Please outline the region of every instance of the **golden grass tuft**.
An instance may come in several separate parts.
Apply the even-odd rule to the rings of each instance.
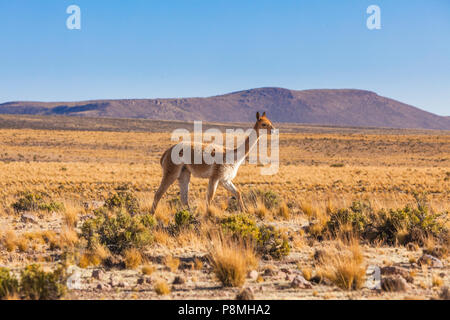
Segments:
[[[124,251],[124,257],[125,267],[128,269],[135,269],[140,265],[142,264],[142,256],[139,250],[138,250],[134,248],[131,248]]]
[[[432,277],[432,286],[435,287],[441,287],[443,285],[444,281],[441,276],[437,274],[433,274]]]
[[[208,256],[216,276],[223,286],[228,287],[241,287],[245,282],[247,273],[251,269],[256,267],[258,263],[258,260],[252,247],[241,242],[237,242],[230,240],[214,240]]]
[[[64,209],[63,213],[62,214],[63,221],[66,226],[70,228],[76,227],[79,219],[79,215],[85,211],[86,210],[84,206],[78,201],[76,201],[72,199],[67,199],[63,201]]]
[[[26,237],[21,236],[23,237],[18,238],[16,242],[18,250],[21,252],[25,252],[27,251],[29,247],[29,242],[27,238],[26,240]]]
[[[223,214],[223,212],[224,210],[219,209],[213,205],[210,205],[206,211],[206,215],[207,217],[212,219],[213,218],[221,217]]]
[[[278,217],[282,218],[283,219],[288,220],[290,217],[290,210],[286,203],[284,202],[282,202],[279,207],[278,210]]]
[[[312,269],[309,267],[304,267],[300,269],[302,270],[301,271],[304,278],[309,281],[312,277]]]
[[[347,246],[339,242],[335,251],[325,253],[320,260],[320,265],[318,269],[317,274],[328,279],[343,290],[358,290],[364,285],[366,269],[363,264],[364,260],[359,244],[356,241]]]
[[[305,213],[305,215],[310,218],[315,217],[317,212],[313,205],[308,201],[302,201],[300,204],[300,209],[304,215]]]
[[[164,260],[165,267],[166,265],[172,273],[177,271],[180,264],[180,260],[179,259],[172,256],[166,256]]]
[[[75,230],[69,227],[63,227],[60,233],[58,246],[61,248],[73,248],[78,242],[78,236]]]
[[[156,271],[156,267],[154,265],[150,264],[147,264],[142,266],[141,271],[144,275],[150,275]]]
[[[171,243],[171,238],[167,231],[163,230],[156,230],[153,232],[153,236],[154,242],[160,245],[167,246]]]
[[[173,210],[163,201],[162,200],[159,204],[155,213],[155,217],[156,221],[163,224],[164,225],[169,225],[170,223],[173,219]]]
[[[87,252],[81,255],[78,265],[81,268],[86,268],[90,266],[97,266],[101,264],[104,260],[110,256],[110,252],[109,251],[106,247],[99,245],[94,248],[94,249]]]
[[[270,210],[269,211],[261,200],[258,200],[257,205],[256,203],[256,208],[253,209],[253,214],[257,216],[258,218],[262,220],[268,217]]]
[[[171,290],[167,282],[163,280],[162,280],[155,282],[154,288],[155,292],[159,295],[167,295],[171,293]]]
[[[199,270],[203,269],[203,263],[199,258],[195,258],[194,261],[194,266],[195,270]]]
[[[16,233],[12,230],[8,230],[2,235],[1,239],[0,239],[2,244],[6,249],[9,252],[15,251],[17,247],[17,237]]]

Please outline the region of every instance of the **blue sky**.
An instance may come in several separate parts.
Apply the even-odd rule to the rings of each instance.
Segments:
[[[256,87],[275,86],[298,90],[320,88],[354,88],[370,90],[441,115],[450,115],[450,1],[446,0],[377,0],[253,1],[188,0],[182,1],[160,0],[125,1],[117,0],[80,0],[12,1],[0,0],[0,102],[19,100],[62,101],[110,98],[148,98],[208,96]],[[66,25],[66,7],[76,3],[81,9],[81,30],[67,30]],[[372,4],[380,5],[382,30],[371,30],[366,29],[367,7]]]

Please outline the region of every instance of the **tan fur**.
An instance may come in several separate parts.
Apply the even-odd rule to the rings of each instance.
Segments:
[[[159,187],[155,194],[151,212],[153,214],[161,198],[170,186],[177,180],[179,181],[181,200],[182,204],[188,206],[188,198],[189,184],[191,175],[202,178],[209,179],[206,204],[208,208],[213,198],[219,184],[232,193],[238,200],[241,211],[246,209],[241,194],[232,182],[237,173],[239,167],[242,162],[238,161],[232,164],[227,164],[224,160],[223,164],[214,163],[212,164],[203,163],[199,164],[193,164],[194,154],[200,150],[202,153],[206,145],[204,144],[199,145],[194,143],[190,143],[191,153],[191,164],[174,164],[171,158],[172,150],[176,145],[172,146],[164,152],[160,160],[163,171],[163,176]],[[260,136],[259,129],[266,129],[269,134],[274,127],[271,122],[266,116],[265,111],[261,117],[258,112],[256,116],[257,120],[253,128],[257,135],[258,140]],[[249,137],[247,137],[244,143],[245,151],[245,158],[252,148],[249,141]],[[226,149],[219,148],[222,155],[225,161]],[[236,156],[239,147],[233,150]]]

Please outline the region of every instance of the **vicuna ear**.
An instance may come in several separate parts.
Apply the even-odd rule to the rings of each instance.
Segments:
[[[266,116],[266,112],[263,112],[262,117],[265,117]]]
[[[259,120],[260,120],[261,116],[260,118],[260,115],[258,111],[256,114],[256,119]]]

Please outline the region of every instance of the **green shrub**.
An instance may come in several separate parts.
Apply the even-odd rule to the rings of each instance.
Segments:
[[[132,215],[137,214],[139,210],[139,206],[138,201],[132,193],[128,191],[119,191],[119,192],[111,195],[105,202],[105,207],[111,210],[116,209],[125,209],[128,213]]]
[[[276,259],[280,259],[284,256],[288,255],[290,251],[290,246],[287,240],[275,227],[271,226],[261,226],[260,229],[260,235],[257,248],[258,251],[271,256]]]
[[[149,229],[151,229],[155,227],[156,223],[156,221],[153,215],[147,214],[143,215],[142,215],[136,219],[143,225],[143,226]]]
[[[271,209],[279,207],[281,200],[278,194],[270,190],[266,191],[258,189],[254,190],[252,190],[247,194],[249,195],[247,196],[256,208],[258,201],[259,198],[261,200],[264,205],[267,209]]]
[[[30,193],[26,193],[21,197],[14,203],[12,205],[13,209],[17,212],[24,211],[37,211],[39,208],[40,203],[43,201],[41,196],[36,194]]]
[[[441,243],[448,241],[448,229],[445,227],[443,218],[446,213],[438,214],[431,212],[427,205],[426,199],[422,197],[416,196],[417,206],[413,208],[409,206],[399,209],[381,210],[376,212],[367,204],[360,202],[354,202],[351,207],[344,209],[340,209],[330,213],[330,219],[322,233],[328,232],[333,235],[345,235],[346,232],[350,232],[354,235],[358,236],[362,239],[370,241],[378,240],[390,245],[398,243],[405,244],[412,242],[423,244],[424,238],[431,237]]]
[[[336,168],[340,168],[346,166],[342,163],[334,163],[336,164],[331,164],[330,167]]]
[[[0,300],[5,298],[9,296],[9,295],[13,295],[19,292],[19,283],[15,276],[10,273],[9,269],[5,268],[0,268]]]
[[[260,231],[255,221],[254,221],[246,215],[242,214],[238,214],[225,218],[221,221],[221,225],[225,232],[230,232],[234,236],[242,239],[251,241],[258,240],[260,233]]]
[[[249,241],[255,243],[256,251],[263,255],[269,255],[276,259],[280,259],[284,256],[288,255],[290,251],[290,247],[289,243],[275,227],[262,225],[263,226],[258,226],[252,219],[245,215],[241,214],[232,216],[222,219],[221,225],[223,230],[227,233],[231,233],[232,236],[238,239],[242,239],[245,241]]]
[[[243,197],[249,201],[255,207],[257,207],[258,203],[262,202],[267,209],[271,209],[278,208],[282,202],[280,196],[276,193],[270,190],[267,191],[259,189],[252,189]],[[231,197],[228,201],[227,210],[229,212],[235,212],[240,210],[239,202],[235,197]]]
[[[48,202],[45,201],[42,195],[29,192],[22,195],[16,202],[12,204],[12,208],[13,208],[15,212],[32,211],[38,211],[38,210],[51,212],[60,211],[64,208],[62,203],[52,201]]]
[[[174,217],[175,221],[175,225],[179,228],[184,228],[192,226],[195,222],[196,221],[194,216],[187,210],[181,210],[177,212],[176,212]]]
[[[140,248],[151,243],[153,239],[151,229],[155,226],[155,221],[152,215],[132,216],[123,208],[111,213],[104,208],[96,211],[96,217],[86,220],[81,227],[81,236],[87,240],[87,244],[89,249],[95,248],[96,244],[100,244],[104,245],[113,253],[120,253],[129,248]]]
[[[58,212],[63,210],[64,209],[64,205],[62,203],[58,202],[52,202],[54,201],[47,203],[42,203],[39,207],[40,210],[50,212]]]
[[[276,193],[272,191],[267,191],[262,194],[262,196],[263,202],[266,208],[269,209],[275,208],[279,206],[280,202],[280,198],[277,193]]]
[[[352,228],[352,230],[355,234],[360,235],[364,233],[369,223],[369,219],[372,211],[370,205],[364,203],[357,201],[359,202],[353,202],[351,206],[347,209],[340,209],[335,212],[331,213],[330,219],[327,224],[327,228],[334,236],[339,231],[341,231],[341,226],[346,225],[350,225]]]
[[[51,300],[58,299],[64,295],[66,291],[65,280],[65,275],[63,269],[60,268],[52,272],[46,272],[42,270],[41,265],[33,264],[28,266],[22,271],[20,287],[22,296],[27,299],[38,300]]]
[[[448,233],[442,222],[439,221],[440,215],[430,213],[427,207],[419,207],[414,209],[407,206],[401,209],[385,211],[381,211],[379,214],[378,237],[389,244],[394,244],[399,239],[398,234],[406,231],[401,244],[405,244],[409,242],[414,242],[422,244],[426,237],[430,236],[442,242]]]

